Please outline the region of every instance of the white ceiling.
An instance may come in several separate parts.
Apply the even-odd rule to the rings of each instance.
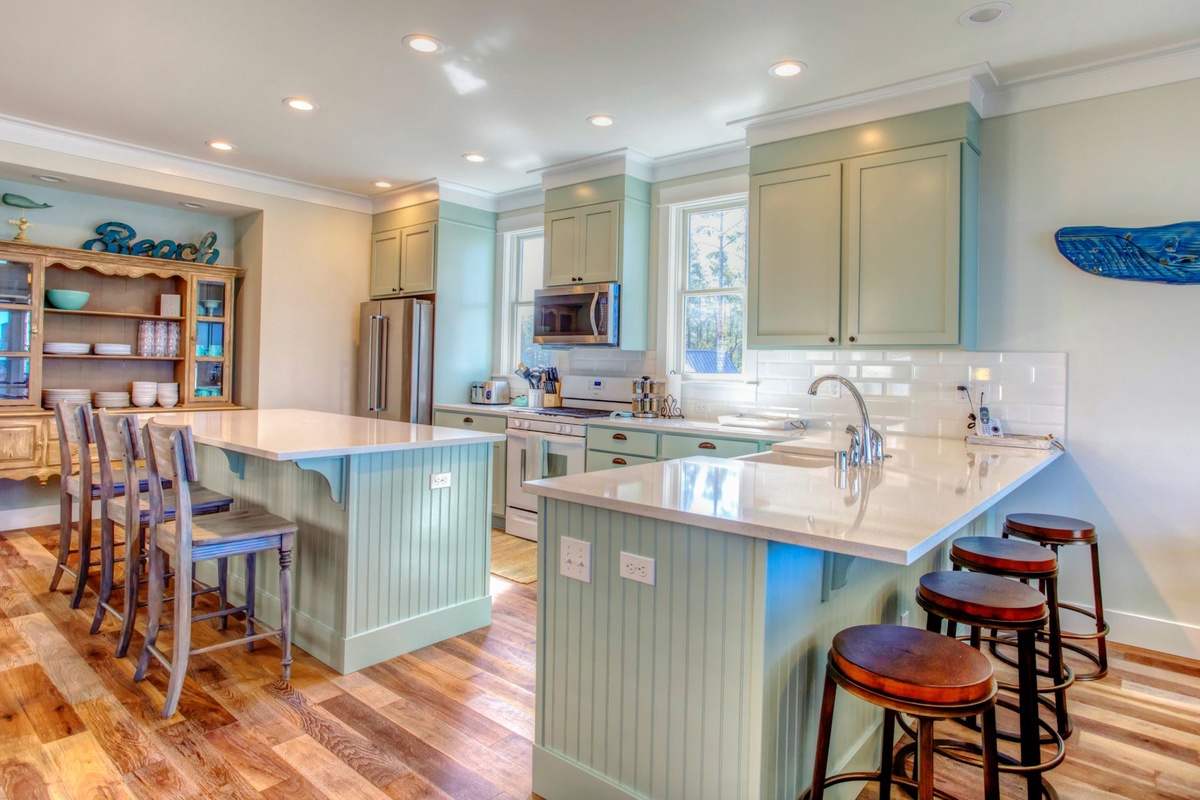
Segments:
[[[435,177],[495,193],[538,184],[528,170],[625,147],[656,158],[743,138],[731,120],[822,101],[986,61],[1002,83],[1200,40],[1200,0],[1011,0],[1015,13],[997,25],[964,29],[956,20],[975,0],[743,0],[731,2],[672,0],[256,0],[129,0],[99,5],[93,0],[5,3],[0,114],[357,194],[377,194],[371,182],[382,178],[399,186]],[[441,54],[421,55],[400,44],[408,33],[430,33],[447,44]],[[795,58],[810,66],[800,77],[786,80],[767,75],[769,64]],[[280,102],[287,96],[307,96],[321,105],[315,114],[293,112]],[[584,121],[596,112],[614,115],[618,125],[599,130]],[[203,143],[225,138],[239,149],[219,155]],[[470,150],[488,154],[489,162],[471,165],[459,157]]]

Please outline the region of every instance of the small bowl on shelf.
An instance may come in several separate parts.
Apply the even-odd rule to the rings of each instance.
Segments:
[[[62,310],[78,310],[82,309],[90,297],[90,293],[85,291],[58,289],[50,289],[45,292],[48,302],[55,308]]]

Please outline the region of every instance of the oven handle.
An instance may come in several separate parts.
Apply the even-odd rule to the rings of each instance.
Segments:
[[[541,434],[547,442],[580,449],[586,448],[586,439],[582,437],[568,436],[546,433]],[[506,432],[509,438],[520,440],[522,444],[526,441],[526,431],[522,430],[519,432],[509,428]]]

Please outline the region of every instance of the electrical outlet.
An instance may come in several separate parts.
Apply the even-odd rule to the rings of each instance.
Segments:
[[[960,404],[966,404],[970,403],[969,389],[967,386],[959,385],[955,388],[957,392],[956,397],[956,402]]]
[[[695,413],[699,415],[706,415],[711,414],[711,404],[707,402],[699,402],[694,403]]]
[[[435,490],[439,489],[450,488],[452,480],[450,471],[440,473],[431,473],[430,478],[430,489]]]
[[[621,577],[649,585],[655,585],[655,559],[621,551],[619,564]]]
[[[559,541],[560,561],[560,575],[587,583],[591,583],[591,543],[567,537],[561,537]]]
[[[906,627],[911,625],[911,617],[910,612],[907,610],[900,615],[900,620],[899,624]]]

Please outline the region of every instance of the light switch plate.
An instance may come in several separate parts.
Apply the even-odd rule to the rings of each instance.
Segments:
[[[431,473],[430,478],[430,489],[433,490],[448,488],[451,486],[451,479],[452,473],[448,472]]]
[[[560,560],[560,574],[566,577],[578,580],[587,583],[591,583],[591,543],[567,537],[561,537],[559,542]]]
[[[654,559],[622,551],[620,555],[620,574],[623,578],[654,586],[656,581]]]

